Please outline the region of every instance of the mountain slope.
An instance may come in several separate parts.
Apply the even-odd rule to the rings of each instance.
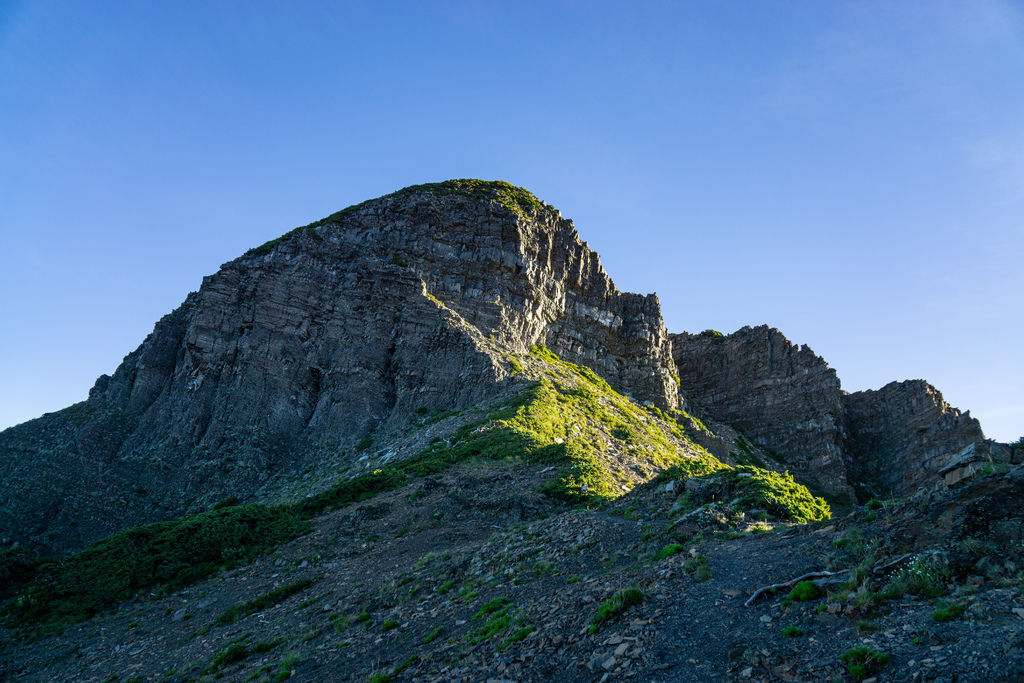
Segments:
[[[768,327],[668,336],[655,297],[619,293],[571,224],[526,191],[501,182],[459,180],[410,188],[357,205],[256,248],[210,275],[83,403],[0,432],[0,678],[26,680],[597,680],[903,680],[912,679],[1015,680],[1024,674],[1022,464],[1024,444],[994,444],[925,382],[894,383],[879,391],[845,394],[825,361]],[[828,503],[799,483],[806,478],[838,502],[836,520]]]
[[[110,377],[100,377],[87,402],[0,433],[0,534],[58,551],[74,548],[120,528],[203,508],[230,494],[244,500],[281,498],[288,482],[308,471],[347,471],[361,454],[360,445],[396,437],[423,412],[464,410],[497,393],[508,372],[496,349],[521,353],[541,342],[566,359],[589,365],[619,389],[666,409],[678,405],[669,344],[656,297],[620,293],[569,222],[525,191],[500,182],[450,181],[411,188],[355,206],[255,249],[225,265],[158,325]]]

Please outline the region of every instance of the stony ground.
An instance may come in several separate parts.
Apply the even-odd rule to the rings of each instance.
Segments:
[[[940,493],[874,510],[861,509],[815,525],[772,525],[705,514],[680,521],[679,491],[665,492],[665,483],[646,484],[603,510],[567,510],[534,493],[541,468],[507,463],[471,463],[317,519],[314,531],[257,562],[165,596],[141,596],[113,611],[58,633],[14,640],[19,634],[5,632],[0,673],[11,680],[388,680],[565,680],[570,681],[853,680],[839,656],[858,644],[890,657],[873,675],[879,680],[1024,680],[1024,608],[1018,564],[1022,541],[1020,509],[993,510],[1019,494],[1023,474],[1002,475],[952,493]],[[810,571],[849,569],[867,553],[876,567],[908,554],[949,557],[944,598],[965,608],[951,621],[935,622],[936,599],[909,595],[864,607],[833,584],[828,595],[805,601],[787,600],[788,588],[743,606],[760,585],[785,582]],[[631,586],[642,590],[642,602],[599,624],[592,622],[604,600]],[[289,585],[295,593],[246,608],[247,601]],[[656,554],[675,543],[677,552],[658,559]],[[800,636],[784,636],[785,627],[800,627]]]

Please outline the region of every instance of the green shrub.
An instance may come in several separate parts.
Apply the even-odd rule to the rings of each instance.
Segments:
[[[83,620],[145,589],[160,587],[172,590],[191,584],[222,568],[235,566],[267,552],[281,543],[309,531],[310,525],[288,508],[247,505],[222,508],[172,521],[156,523],[125,530],[93,544],[60,562],[46,567],[6,608],[7,615],[15,623],[73,621]]]
[[[440,635],[443,630],[443,626],[438,624],[428,635],[421,639],[421,643],[426,644],[430,643],[434,640]]]
[[[400,623],[396,620],[386,620],[382,623],[381,628],[383,631],[387,631],[395,629]]]
[[[475,621],[499,610],[510,603],[509,597],[500,597],[491,600],[484,604],[481,608],[471,619]]]
[[[712,476],[722,476],[738,488],[739,504],[744,509],[760,508],[766,510],[775,517],[800,523],[806,523],[828,519],[832,516],[828,503],[822,498],[813,496],[806,487],[796,482],[788,472],[782,473],[751,466],[742,466]]]
[[[610,598],[602,603],[594,615],[592,616],[591,623],[596,626],[616,618],[631,606],[643,603],[644,594],[639,588],[630,588],[619,591]]]
[[[786,637],[795,638],[806,634],[806,630],[798,626],[791,625],[785,627],[781,630],[781,634]]]
[[[840,660],[846,667],[851,676],[857,681],[867,677],[882,668],[889,660],[889,655],[885,653],[880,653],[863,646],[854,646],[840,656]]]
[[[880,628],[878,624],[874,622],[863,620],[857,622],[856,627],[857,632],[862,634],[866,633],[870,633],[877,632]]]
[[[652,561],[659,561],[675,555],[681,552],[685,549],[684,545],[676,543],[668,544],[660,550],[656,552],[652,558]]]
[[[948,591],[946,583],[948,576],[948,571],[940,559],[932,556],[917,556],[907,566],[903,567],[892,576],[883,590],[883,594],[890,599],[902,596],[907,593],[929,598],[933,598],[945,595]]]
[[[696,581],[701,582],[709,580],[712,575],[710,567],[705,556],[699,553],[695,558],[691,560],[685,565],[684,570],[687,573],[693,575]]]
[[[787,596],[789,600],[796,601],[809,601],[819,598],[822,594],[818,587],[811,580],[805,580],[797,583]]]
[[[249,653],[247,645],[241,642],[235,642],[229,644],[215,653],[213,662],[216,668],[244,659]]]
[[[498,644],[498,649],[505,649],[511,644],[525,637],[533,628],[529,625],[527,617],[519,610],[515,610],[508,598],[497,598],[487,602],[471,619],[476,620],[487,617],[484,624],[469,632],[465,637],[466,642],[471,645],[483,642],[506,632],[514,626],[520,626],[519,630]]]
[[[953,620],[962,614],[967,605],[946,601],[939,601],[938,605],[932,615],[933,620],[937,622],[945,622]]]
[[[345,480],[320,493],[295,504],[294,509],[303,516],[309,518],[330,510],[341,508],[354,503],[369,499],[382,492],[399,488],[409,483],[407,475],[399,467],[391,466]]]
[[[218,618],[215,623],[220,624],[229,624],[243,617],[279,603],[298,592],[315,583],[313,579],[303,579],[282,586],[240,605],[233,606],[224,611]]]

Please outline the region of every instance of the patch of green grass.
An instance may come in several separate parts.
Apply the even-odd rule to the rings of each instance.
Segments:
[[[443,629],[443,625],[438,625],[427,635],[421,639],[421,643],[426,644],[430,643],[434,640],[442,633]]]
[[[485,623],[469,632],[465,637],[466,642],[471,645],[486,641],[505,633],[514,626],[519,626],[518,630],[498,644],[498,649],[504,649],[513,643],[524,638],[532,629],[528,619],[520,610],[516,610],[508,598],[495,598],[487,603],[470,619],[475,621],[486,617]]]
[[[800,523],[807,523],[831,518],[830,506],[823,498],[813,496],[805,486],[796,482],[788,472],[782,473],[751,466],[742,466],[703,476],[699,478],[714,478],[727,484],[733,489],[738,499],[738,505],[744,509],[763,509],[777,518]]]
[[[549,561],[538,561],[532,566],[531,570],[534,576],[538,578],[542,578],[557,573],[555,565]]]
[[[387,631],[392,630],[398,627],[399,623],[397,620],[390,619],[384,621],[381,626],[381,631]]]
[[[937,622],[946,622],[951,621],[961,615],[967,606],[963,604],[943,600],[939,602],[937,607],[934,611],[932,615],[933,620]]]
[[[921,555],[915,558],[907,565],[898,570],[890,579],[883,590],[883,594],[890,599],[899,597],[907,593],[928,598],[939,597],[948,593],[947,581],[948,577],[948,570],[937,557]]]
[[[857,680],[861,680],[880,670],[889,660],[888,654],[875,651],[865,646],[854,646],[840,656],[840,661],[846,666],[850,676]]]
[[[534,629],[533,625],[529,625],[523,626],[515,631],[506,639],[499,644],[498,649],[503,650],[507,649],[512,643],[518,642],[526,638]]]
[[[284,681],[291,677],[297,665],[301,662],[301,658],[295,653],[287,653],[279,664],[277,672],[274,677],[275,682]]]
[[[288,508],[246,505],[221,508],[172,521],[155,523],[122,531],[95,543],[59,562],[41,567],[35,579],[4,608],[9,620],[15,623],[82,621],[142,590],[160,587],[173,590],[192,584],[223,568],[237,566],[269,551],[279,544],[309,531],[310,525]]]
[[[863,620],[857,622],[856,627],[857,632],[863,634],[877,632],[880,628],[878,624],[874,622]]]
[[[652,561],[659,561],[675,555],[685,550],[685,546],[678,543],[674,543],[667,545],[655,553],[652,557]]]
[[[474,621],[484,617],[492,613],[499,611],[511,602],[508,597],[499,597],[491,600],[484,604],[476,614],[470,619]]]
[[[787,596],[789,600],[798,601],[809,601],[819,598],[822,594],[820,590],[812,581],[806,580],[797,583]]]
[[[684,570],[687,573],[693,575],[695,580],[699,582],[707,581],[711,578],[712,573],[706,557],[699,553],[695,558],[691,560],[685,565]]]
[[[781,629],[781,633],[783,636],[793,638],[802,636],[806,634],[806,630],[798,626],[791,625],[785,627]]]
[[[247,645],[241,642],[233,642],[223,647],[214,654],[212,668],[209,666],[205,672],[209,673],[228,664],[244,659],[249,653]]]
[[[629,588],[617,592],[610,598],[601,604],[591,619],[592,626],[598,626],[604,623],[615,619],[632,606],[642,604],[644,597],[643,592],[638,588]]]
[[[315,583],[313,579],[303,579],[282,586],[240,605],[233,606],[224,611],[217,619],[215,623],[220,624],[229,624],[243,617],[279,603],[298,592]]]

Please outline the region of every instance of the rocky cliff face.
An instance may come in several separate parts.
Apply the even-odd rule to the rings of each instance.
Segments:
[[[736,428],[759,445],[772,451],[777,460],[834,497],[841,499],[853,496],[841,451],[845,435],[839,380],[833,370],[807,346],[794,345],[773,327],[743,327],[729,336],[709,330],[698,334],[672,334],[673,352],[683,392],[695,409]]]
[[[904,496],[922,488],[932,487],[939,479],[951,485],[973,473],[966,471],[973,462],[979,465],[1010,462],[1010,450],[985,439],[978,421],[946,403],[938,390],[923,380],[890,383],[876,391],[861,391],[842,396],[850,434],[845,447],[852,475],[858,481],[882,491]]]
[[[1009,447],[985,439],[978,421],[948,405],[936,389],[922,380],[891,383],[879,390],[845,394],[834,371],[807,347],[792,344],[777,330],[762,326],[743,328],[728,336],[715,332],[672,335],[674,357],[679,371],[681,389],[695,409],[734,427],[777,456],[780,462],[840,500],[851,495],[853,486],[862,500],[874,496],[908,496],[922,487],[955,484],[992,465],[1006,465],[1020,461]]]
[[[503,183],[453,181],[411,188],[351,208],[253,250],[224,266],[164,319],[110,377],[100,377],[86,402],[0,434],[0,535],[35,539],[55,550],[74,547],[122,527],[209,505],[222,497],[274,499],[285,482],[314,466],[350,464],[372,439],[400,432],[418,412],[467,409],[494,396],[508,372],[506,355],[543,343],[566,359],[591,367],[618,389],[667,409],[678,404],[669,342],[656,297],[620,293],[571,223],[527,192]]]

